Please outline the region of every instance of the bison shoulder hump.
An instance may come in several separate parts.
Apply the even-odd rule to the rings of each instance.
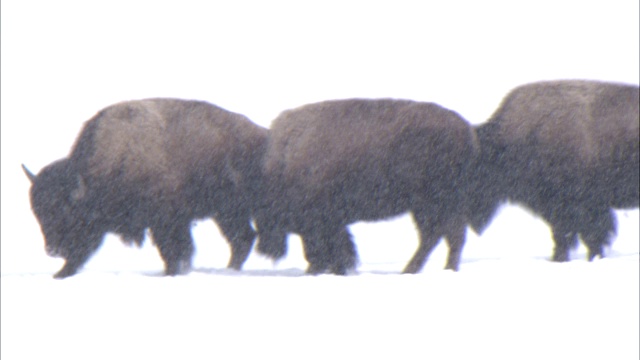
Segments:
[[[159,110],[155,102],[151,101],[133,101],[114,105],[105,109],[99,113],[90,121],[91,125],[85,128],[93,132],[91,136],[93,149],[87,161],[89,175],[96,177],[110,176],[115,172],[131,175],[154,175],[166,173],[169,166],[168,155],[164,148],[167,119]]]

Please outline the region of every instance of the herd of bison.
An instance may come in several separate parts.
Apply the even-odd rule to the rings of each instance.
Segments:
[[[449,248],[446,269],[458,270],[468,225],[480,235],[491,221],[500,205],[508,201],[527,207],[551,226],[554,243],[552,261],[568,261],[568,251],[581,240],[588,249],[588,260],[603,255],[603,247],[609,244],[617,229],[613,209],[638,208],[640,195],[639,142],[639,86],[584,80],[533,82],[510,91],[488,121],[474,127],[457,113],[433,103],[394,99],[353,99],[318,102],[282,112],[266,130],[243,116],[202,101],[151,99],[123,102],[107,107],[86,122],[69,156],[44,167],[37,175],[22,166],[31,183],[30,200],[45,239],[47,255],[65,258],[64,266],[53,277],[64,278],[76,274],[98,248],[107,232],[118,234],[125,243],[141,245],[148,228],[164,262],[166,275],[184,274],[190,271],[194,247],[190,228],[195,219],[213,218],[231,246],[229,267],[240,270],[257,240],[256,251],[275,260],[287,255],[287,234],[295,233],[301,236],[309,273],[345,274],[357,268],[358,254],[347,225],[360,221],[372,221],[410,212],[419,232],[419,246],[403,272],[418,273],[441,238],[445,238]]]

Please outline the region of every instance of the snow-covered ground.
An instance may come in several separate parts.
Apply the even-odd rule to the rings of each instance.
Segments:
[[[495,359],[638,359],[639,327],[639,258],[638,211],[619,211],[620,232],[606,258],[587,263],[582,245],[574,253],[572,262],[559,264],[548,261],[552,246],[548,227],[518,207],[507,207],[481,238],[470,232],[460,272],[443,271],[447,248],[441,242],[422,273],[408,276],[399,273],[417,245],[417,235],[409,216],[382,223],[359,223],[351,227],[362,259],[358,274],[346,276],[304,276],[305,263],[298,238],[291,236],[289,257],[275,266],[260,256],[252,254],[242,273],[224,269],[230,251],[211,221],[198,223],[193,230],[197,248],[194,271],[187,276],[161,277],[162,264],[156,250],[147,241],[141,250],[128,248],[109,235],[103,246],[80,274],[60,282],[50,277],[61,265],[59,260],[47,258],[42,251],[14,255],[21,260],[2,266],[2,359],[64,358],[69,359],[159,358],[210,359],[322,359],[333,358],[394,359],[415,358],[458,359],[490,358]]]
[[[42,235],[28,204],[28,181],[20,169],[21,162],[35,172],[67,154],[84,121],[106,106],[124,100],[163,96],[205,100],[241,114],[266,127],[280,111],[315,101],[351,97],[391,97],[435,102],[458,112],[473,124],[487,120],[508,90],[530,81],[566,78],[592,79],[638,84],[640,67],[639,3],[625,0],[535,0],[388,1],[328,0],[321,2],[286,1],[112,0],[103,3],[73,0],[1,0],[1,173],[0,359],[636,359],[640,358],[639,210],[618,211],[619,232],[605,258],[588,263],[582,245],[572,255],[572,262],[559,264],[548,261],[553,246],[548,226],[519,207],[507,206],[481,237],[469,232],[459,273],[443,270],[447,248],[441,243],[420,275],[399,274],[417,246],[417,234],[409,216],[351,227],[362,260],[357,274],[346,276],[308,276],[298,237],[291,236],[289,256],[276,265],[252,253],[242,272],[225,270],[229,249],[211,220],[198,223],[193,230],[197,251],[192,274],[163,278],[160,256],[148,240],[141,249],[128,248],[111,235],[79,275],[60,281],[52,279],[62,261],[45,256]]]

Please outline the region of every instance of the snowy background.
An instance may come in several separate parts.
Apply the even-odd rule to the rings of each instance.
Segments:
[[[639,212],[618,210],[619,232],[606,258],[588,264],[582,245],[572,255],[573,261],[562,264],[548,262],[553,246],[548,226],[519,207],[506,206],[481,238],[470,232],[458,274],[443,270],[447,248],[441,243],[420,275],[399,275],[417,245],[417,233],[408,215],[378,223],[360,223],[352,226],[361,261],[357,276],[304,276],[305,263],[298,238],[291,236],[289,257],[275,265],[252,253],[243,273],[225,270],[229,249],[211,220],[197,223],[193,231],[197,249],[192,274],[173,278],[162,277],[162,260],[147,240],[142,249],[127,248],[111,235],[79,275],[59,282],[51,278],[63,261],[45,256],[42,234],[27,202],[29,183],[19,167],[22,162],[35,172],[67,154],[84,121],[106,106],[122,100],[164,96],[207,100],[267,127],[280,111],[310,102],[347,97],[393,97],[435,102],[457,111],[474,124],[486,120],[509,90],[520,84],[544,79],[583,78],[639,84],[639,2],[624,0],[592,1],[302,1],[70,1],[2,0],[0,13],[1,57],[1,359],[175,359],[289,359],[316,358],[401,359],[405,358],[460,359],[639,359]]]

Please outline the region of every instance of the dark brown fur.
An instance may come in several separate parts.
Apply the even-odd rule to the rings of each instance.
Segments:
[[[346,225],[362,220],[369,221],[383,219],[411,211],[420,233],[420,247],[404,271],[414,273],[420,271],[430,253],[442,236],[446,237],[450,250],[447,268],[457,270],[465,237],[466,223],[465,200],[467,193],[465,169],[475,156],[475,135],[469,124],[456,113],[434,104],[390,99],[372,100],[352,99],[318,103],[283,112],[272,124],[264,168],[267,186],[265,210],[257,217],[260,236],[258,251],[277,259],[286,253],[285,235],[288,231],[302,235],[309,273],[330,272],[342,274],[356,266],[357,254]]]
[[[66,277],[75,274],[99,246],[105,233],[112,232],[122,235],[125,242],[142,244],[145,229],[150,228],[154,240],[165,263],[165,272],[170,275],[187,272],[190,268],[193,249],[190,227],[194,219],[213,217],[230,243],[233,255],[228,266],[240,269],[253,244],[255,234],[250,224],[252,201],[257,196],[261,157],[266,143],[267,130],[252,123],[245,117],[204,102],[172,99],[149,99],[121,103],[105,108],[86,123],[69,157],[47,166],[36,177],[32,176],[31,203],[45,237],[47,251],[50,255],[63,257],[67,262],[55,277]]]
[[[528,207],[547,221],[552,227],[555,246],[553,261],[567,261],[569,248],[576,244],[578,234],[589,249],[588,259],[603,255],[603,245],[607,244],[616,227],[611,208],[638,208],[639,198],[639,91],[637,86],[590,81],[552,81],[531,84],[518,87],[508,94],[490,120],[476,129],[481,144],[482,160],[479,164],[477,179],[484,179],[478,190],[480,195],[475,212],[474,226],[478,232],[486,227],[500,203],[510,200]]]

